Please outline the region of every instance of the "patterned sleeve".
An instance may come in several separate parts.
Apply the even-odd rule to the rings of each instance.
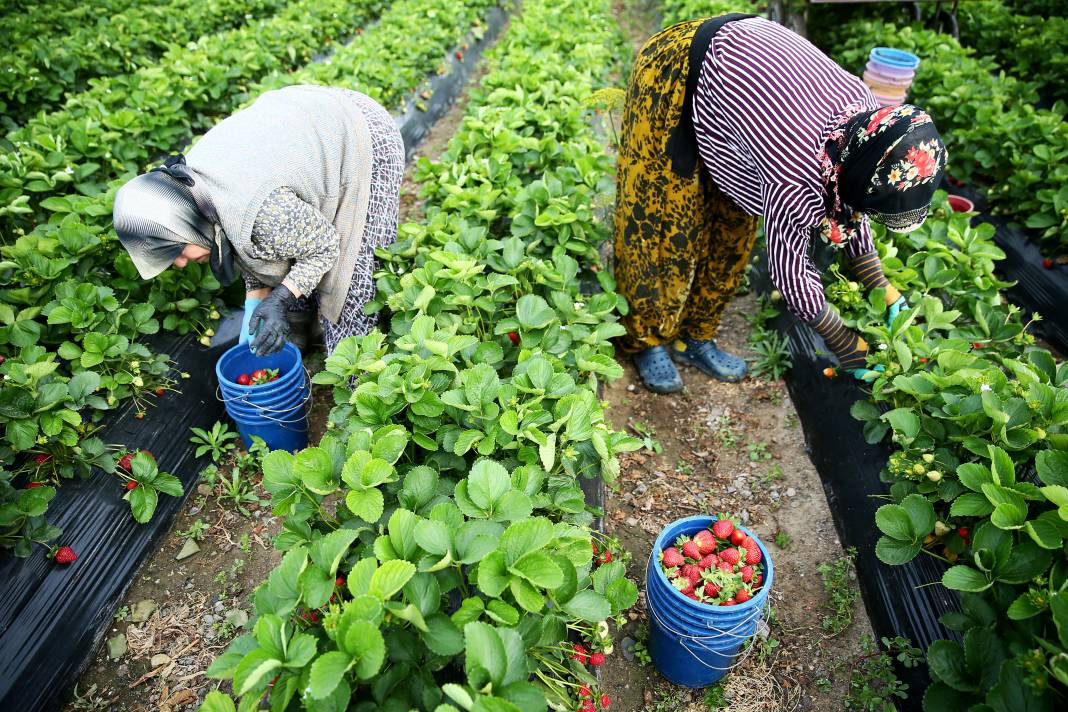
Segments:
[[[788,309],[803,321],[810,322],[817,317],[827,302],[819,274],[808,254],[811,230],[806,224],[806,220],[797,215],[797,207],[806,204],[805,190],[799,186],[779,185],[765,190],[765,231],[771,279],[779,290]]]
[[[340,251],[340,239],[334,227],[319,211],[301,199],[289,187],[282,187],[273,191],[264,202],[254,222],[252,233],[253,257],[266,260],[291,260],[290,271],[286,278],[304,294],[310,294],[317,286],[325,274],[336,264]]]
[[[862,216],[858,228],[856,237],[851,240],[847,241],[843,249],[847,259],[851,261],[875,251],[875,247],[869,220],[868,216]]]

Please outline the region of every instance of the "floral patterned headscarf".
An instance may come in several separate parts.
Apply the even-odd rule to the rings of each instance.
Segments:
[[[930,116],[915,106],[902,104],[871,111],[857,111],[831,131],[819,156],[825,192],[826,217],[819,230],[822,238],[832,246],[841,247],[857,234],[863,213],[899,232],[909,232],[919,227],[926,217],[933,194],[940,182],[947,160],[946,149]]]

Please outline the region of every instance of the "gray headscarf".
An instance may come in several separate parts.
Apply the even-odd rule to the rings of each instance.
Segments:
[[[233,261],[228,242],[221,234],[216,240],[216,227],[198,207],[190,188],[194,181],[186,170],[178,177],[165,168],[138,176],[122,186],[116,194],[113,210],[113,223],[120,242],[129,254],[141,277],[147,279],[157,276],[172,265],[187,244],[194,244],[211,250],[210,267],[222,284],[229,284],[235,277]]]

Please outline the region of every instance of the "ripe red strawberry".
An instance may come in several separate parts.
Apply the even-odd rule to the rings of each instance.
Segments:
[[[743,544],[747,537],[744,531],[740,529],[735,529],[731,534],[730,540],[733,545],[738,546]]]
[[[758,564],[761,561],[762,557],[761,551],[754,541],[749,540],[744,548],[745,552],[744,563],[750,565]]]
[[[663,565],[667,568],[674,568],[682,565],[686,562],[684,558],[675,547],[669,547],[663,551],[661,560]]]
[[[733,573],[733,566],[729,563],[721,559],[716,568],[727,573]]]
[[[68,546],[62,546],[57,549],[53,555],[55,563],[63,565],[67,565],[76,561],[78,557],[72,548]]]
[[[964,526],[958,528],[957,532],[960,537],[966,540],[970,538],[969,530]]]
[[[247,386],[251,384],[251,378],[249,374],[243,373],[236,378],[236,383],[243,386]]]
[[[835,372],[833,368],[828,367],[823,370],[823,375],[827,378],[835,378]]]
[[[613,562],[613,556],[610,550],[606,549],[603,553],[599,563],[605,564]]]
[[[721,561],[726,563],[733,567],[733,566],[741,561],[741,552],[736,548],[727,548],[719,554]]]
[[[976,349],[980,349],[984,347],[984,344],[983,344],[979,342],[975,342],[971,345]]]
[[[713,525],[712,530],[715,536],[720,539],[728,539],[734,530],[734,526],[733,522],[725,518],[719,518]]]
[[[32,489],[42,487],[43,483],[35,481],[30,481],[25,485],[25,489]]]
[[[600,699],[600,703],[602,708],[606,708],[610,706],[611,702],[611,697],[607,694],[602,694]]]
[[[588,658],[588,650],[582,644],[573,644],[573,652],[572,659],[579,661],[581,664],[586,665]]]
[[[605,661],[605,654],[601,652],[597,652],[590,655],[589,660],[590,664],[594,666],[599,666],[603,665]]]
[[[762,575],[756,575],[754,579],[753,584],[754,589],[759,589],[762,583]]]
[[[456,51],[455,55],[457,59],[458,60],[462,62],[463,60],[463,53],[460,51]]]
[[[721,606],[732,606],[736,605],[736,601],[734,598],[731,598],[724,601],[719,604]]]
[[[697,595],[696,592],[692,591],[689,593],[685,594],[685,595],[693,600],[700,600]]]
[[[510,331],[507,335],[510,340],[514,345],[518,345],[520,340],[518,333],[514,331]]]
[[[137,481],[131,480],[126,482],[125,489],[128,491],[135,489],[138,485]]]
[[[690,580],[683,576],[679,576],[671,581],[672,585],[681,593],[685,595],[693,593],[694,585]]]
[[[599,552],[598,547],[596,541],[591,540],[591,546],[593,555],[596,556]]]
[[[118,467],[123,470],[130,471],[132,464],[132,460],[134,453],[128,452],[122,456],[118,462]]]
[[[592,690],[585,684],[580,686],[579,691],[579,696],[583,698],[588,698],[592,697]]]
[[[741,568],[740,573],[743,583],[750,583],[754,576],[754,571],[752,567],[747,565]]]
[[[702,554],[697,543],[691,540],[684,543],[682,547],[682,553],[687,559],[698,560],[702,558]]]
[[[719,557],[715,554],[709,554],[701,559],[698,563],[698,567],[702,570],[706,570],[715,566],[719,563]]]
[[[716,584],[712,582],[707,582],[704,587],[704,595],[709,598],[714,598],[718,595],[720,591],[720,587]]]
[[[336,577],[335,582],[335,586],[338,587],[344,587],[346,584],[346,579],[343,577],[338,576],[340,577]]]
[[[155,393],[157,397],[161,397],[164,395],[165,391],[164,387],[160,387],[156,389]]]
[[[687,579],[691,584],[696,585],[701,579],[701,569],[692,564],[686,564],[682,569],[681,573],[683,577]]]
[[[717,548],[715,537],[709,530],[703,530],[695,534],[693,539],[697,544],[701,555],[705,556],[716,552]]]
[[[1051,269],[1053,266],[1053,262],[1050,258],[1046,258],[1042,260],[1043,267],[1046,269]]]
[[[751,593],[745,588],[740,588],[735,595],[735,599],[737,603],[743,603],[751,599],[752,597]]]
[[[39,466],[49,461],[53,457],[49,454],[41,453],[34,456],[34,462]]]
[[[594,703],[592,699],[588,699],[583,702],[583,706],[581,707],[579,712],[596,712],[596,708]]]

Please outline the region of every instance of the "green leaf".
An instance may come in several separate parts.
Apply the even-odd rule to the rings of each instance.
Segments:
[[[328,495],[334,493],[338,486],[338,481],[334,474],[333,461],[329,454],[323,449],[319,447],[310,447],[298,453],[293,464],[293,470],[296,475],[310,491],[320,495]]]
[[[277,668],[282,667],[282,661],[273,657],[266,650],[258,649],[246,655],[236,669],[234,677],[234,687],[238,695],[242,696],[251,691],[265,689],[269,679]]]
[[[132,513],[136,521],[143,524],[151,520],[157,506],[158,500],[158,495],[156,489],[150,486],[139,486],[127,492],[126,497],[129,501]]]
[[[464,650],[464,639],[461,632],[447,615],[438,613],[426,618],[427,631],[422,633],[421,638],[430,650],[437,655],[448,656],[455,656]]]
[[[1047,519],[1039,519],[1026,522],[1024,529],[1038,545],[1045,549],[1056,550],[1061,548],[1063,540],[1060,528],[1053,522]]]
[[[908,514],[911,521],[913,534],[918,538],[922,537],[934,530],[936,516],[932,504],[926,497],[918,494],[910,494],[902,500],[901,505]]]
[[[543,517],[537,517],[512,523],[500,537],[499,547],[505,554],[506,562],[510,565],[526,554],[542,549],[548,545],[553,539],[553,527],[551,522]]]
[[[486,671],[495,686],[502,685],[505,676],[507,665],[507,657],[504,644],[497,632],[492,626],[481,622],[472,622],[465,625],[464,634],[466,645],[465,667],[469,680],[472,676],[472,671],[475,666]]]
[[[948,569],[943,576],[942,583],[948,588],[961,591],[976,592],[985,590],[993,584],[984,574],[967,566],[957,565]]]
[[[451,537],[448,528],[443,522],[431,520],[422,520],[417,523],[414,531],[415,541],[426,552],[440,556],[445,554],[450,548]]]
[[[955,642],[946,640],[936,640],[929,645],[927,652],[928,664],[933,677],[956,690],[963,692],[975,692],[977,687],[967,669],[964,652],[961,646]]]
[[[374,488],[362,490],[351,490],[346,494],[345,504],[354,514],[370,524],[378,523],[384,511],[384,496],[380,489]]]
[[[205,697],[204,701],[198,709],[198,712],[236,712],[236,708],[232,699],[226,695],[214,689]]]
[[[876,554],[881,561],[889,565],[902,565],[912,560],[921,551],[922,543],[918,541],[904,541],[883,536],[877,541]]]
[[[524,329],[540,329],[550,324],[556,318],[556,314],[542,297],[530,294],[526,294],[519,299],[516,305],[516,316]]]
[[[956,471],[958,477],[962,484],[969,489],[975,492],[980,492],[984,483],[993,483],[993,477],[989,469],[983,465],[978,463],[966,463],[959,466]]]
[[[894,539],[910,542],[917,538],[917,532],[913,530],[913,523],[908,513],[903,506],[895,504],[887,504],[878,508],[876,512],[876,524],[881,532]]]
[[[1007,613],[1008,617],[1012,620],[1023,620],[1035,616],[1043,610],[1039,608],[1032,602],[1029,592],[1024,592],[1018,596],[1014,602],[1009,607]]]
[[[1035,456],[1035,462],[1039,478],[1045,485],[1058,485],[1068,487],[1068,452],[1057,450],[1042,450]]]
[[[343,679],[353,661],[350,656],[340,651],[334,650],[321,655],[311,664],[307,692],[313,699],[323,699],[331,695]]]
[[[1057,631],[1061,646],[1068,649],[1068,593],[1062,591],[1053,595],[1050,600],[1050,606],[1054,623]]]
[[[170,496],[179,497],[183,496],[184,490],[181,480],[177,477],[168,473],[159,473],[152,482],[152,486],[161,492]]]
[[[314,562],[331,576],[335,575],[339,563],[359,534],[355,529],[339,529],[328,534],[317,540],[311,550],[311,555]]]
[[[896,432],[903,434],[910,441],[916,437],[919,433],[920,427],[920,422],[919,418],[913,410],[908,408],[898,408],[881,415],[882,419],[890,424]]]
[[[580,591],[568,601],[561,606],[566,613],[587,622],[597,622],[607,619],[611,613],[611,608],[606,598],[592,590],[587,589]]]
[[[500,596],[508,585],[510,579],[504,553],[500,551],[495,551],[479,561],[477,579],[479,589],[488,596],[496,598]]]
[[[486,459],[481,459],[473,466],[467,479],[468,485],[468,494],[473,502],[484,510],[492,510],[495,502],[511,489],[511,480],[506,469],[497,462]]]
[[[384,662],[386,653],[385,642],[380,630],[375,624],[365,620],[352,620],[343,634],[343,649],[356,659],[355,672],[359,679],[366,680],[375,676],[381,668]]]
[[[970,492],[959,496],[954,500],[951,506],[951,514],[955,517],[983,517],[987,516],[994,511],[994,506],[984,495],[974,492]]]
[[[547,590],[552,590],[563,583],[563,573],[549,555],[540,551],[534,551],[522,557],[509,567],[510,571],[522,577],[534,585]]]
[[[416,566],[410,562],[400,559],[395,559],[384,563],[372,576],[370,585],[371,593],[383,600],[387,600],[401,590],[416,573]]]

